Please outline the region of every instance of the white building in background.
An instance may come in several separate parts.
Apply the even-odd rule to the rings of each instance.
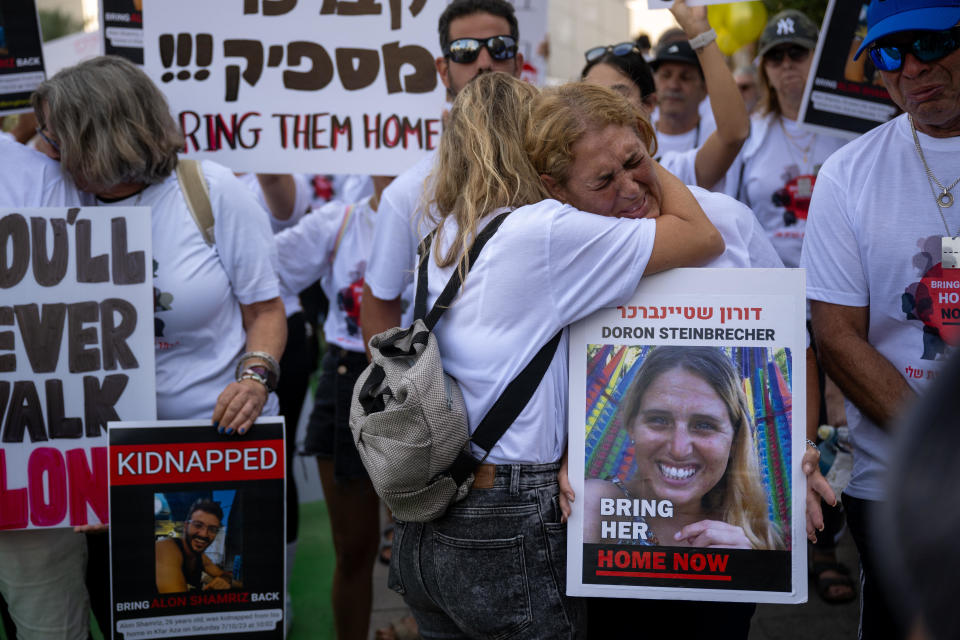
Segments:
[[[584,53],[589,48],[632,40],[641,31],[646,32],[653,42],[664,30],[677,25],[667,10],[647,10],[647,0],[531,0],[535,2],[549,2],[548,28],[550,39],[550,58],[548,62],[548,78],[552,83],[579,79],[579,74],[585,64]]]

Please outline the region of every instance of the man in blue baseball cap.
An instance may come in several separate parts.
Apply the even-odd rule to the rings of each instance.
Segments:
[[[801,265],[807,269],[807,287],[816,344],[825,369],[847,397],[847,414],[854,442],[854,471],[842,499],[861,559],[861,638],[900,638],[904,632],[876,581],[884,563],[870,519],[886,496],[885,486],[898,479],[886,477],[893,418],[936,377],[942,361],[960,342],[960,202],[960,109],[960,0],[872,0],[868,10],[868,31],[856,55],[869,55],[893,100],[905,113],[870,131],[833,154],[821,168],[811,202]]]

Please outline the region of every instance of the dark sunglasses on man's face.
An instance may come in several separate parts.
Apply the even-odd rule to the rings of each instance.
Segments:
[[[492,59],[500,61],[515,58],[517,51],[517,41],[511,36],[501,35],[485,39],[463,38],[452,41],[444,52],[445,57],[456,63],[467,64],[474,62],[480,55],[481,50],[485,47]]]
[[[923,33],[911,42],[895,44],[874,44],[869,50],[869,54],[876,68],[883,71],[898,71],[902,68],[906,54],[911,52],[920,62],[932,62],[940,59],[960,48],[960,27],[955,27],[947,30]]]
[[[772,63],[778,65],[783,62],[785,57],[789,57],[793,62],[802,62],[807,58],[810,52],[807,48],[797,45],[792,45],[788,47],[782,47],[773,49],[764,54],[764,60]]]
[[[586,51],[584,55],[588,63],[598,59],[609,52],[618,57],[627,55],[637,49],[634,42],[623,42],[615,45],[600,46],[592,48]]]

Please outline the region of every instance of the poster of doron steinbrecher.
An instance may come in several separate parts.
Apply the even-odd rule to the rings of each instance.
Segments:
[[[620,307],[602,310],[570,327],[570,476],[576,495],[568,532],[568,594],[582,596],[785,603],[806,600],[805,482],[799,464],[805,437],[805,308],[803,271],[792,269],[679,269],[643,279],[632,299]]]

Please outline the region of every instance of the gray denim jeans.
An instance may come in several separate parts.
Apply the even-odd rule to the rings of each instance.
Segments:
[[[428,523],[396,522],[388,586],[401,594],[418,622],[420,634],[427,639],[541,639],[583,638],[586,632],[584,601],[566,596],[566,524],[560,523],[557,477],[559,463],[538,465],[498,465],[492,489],[472,489],[466,498],[452,507],[442,518]]]

